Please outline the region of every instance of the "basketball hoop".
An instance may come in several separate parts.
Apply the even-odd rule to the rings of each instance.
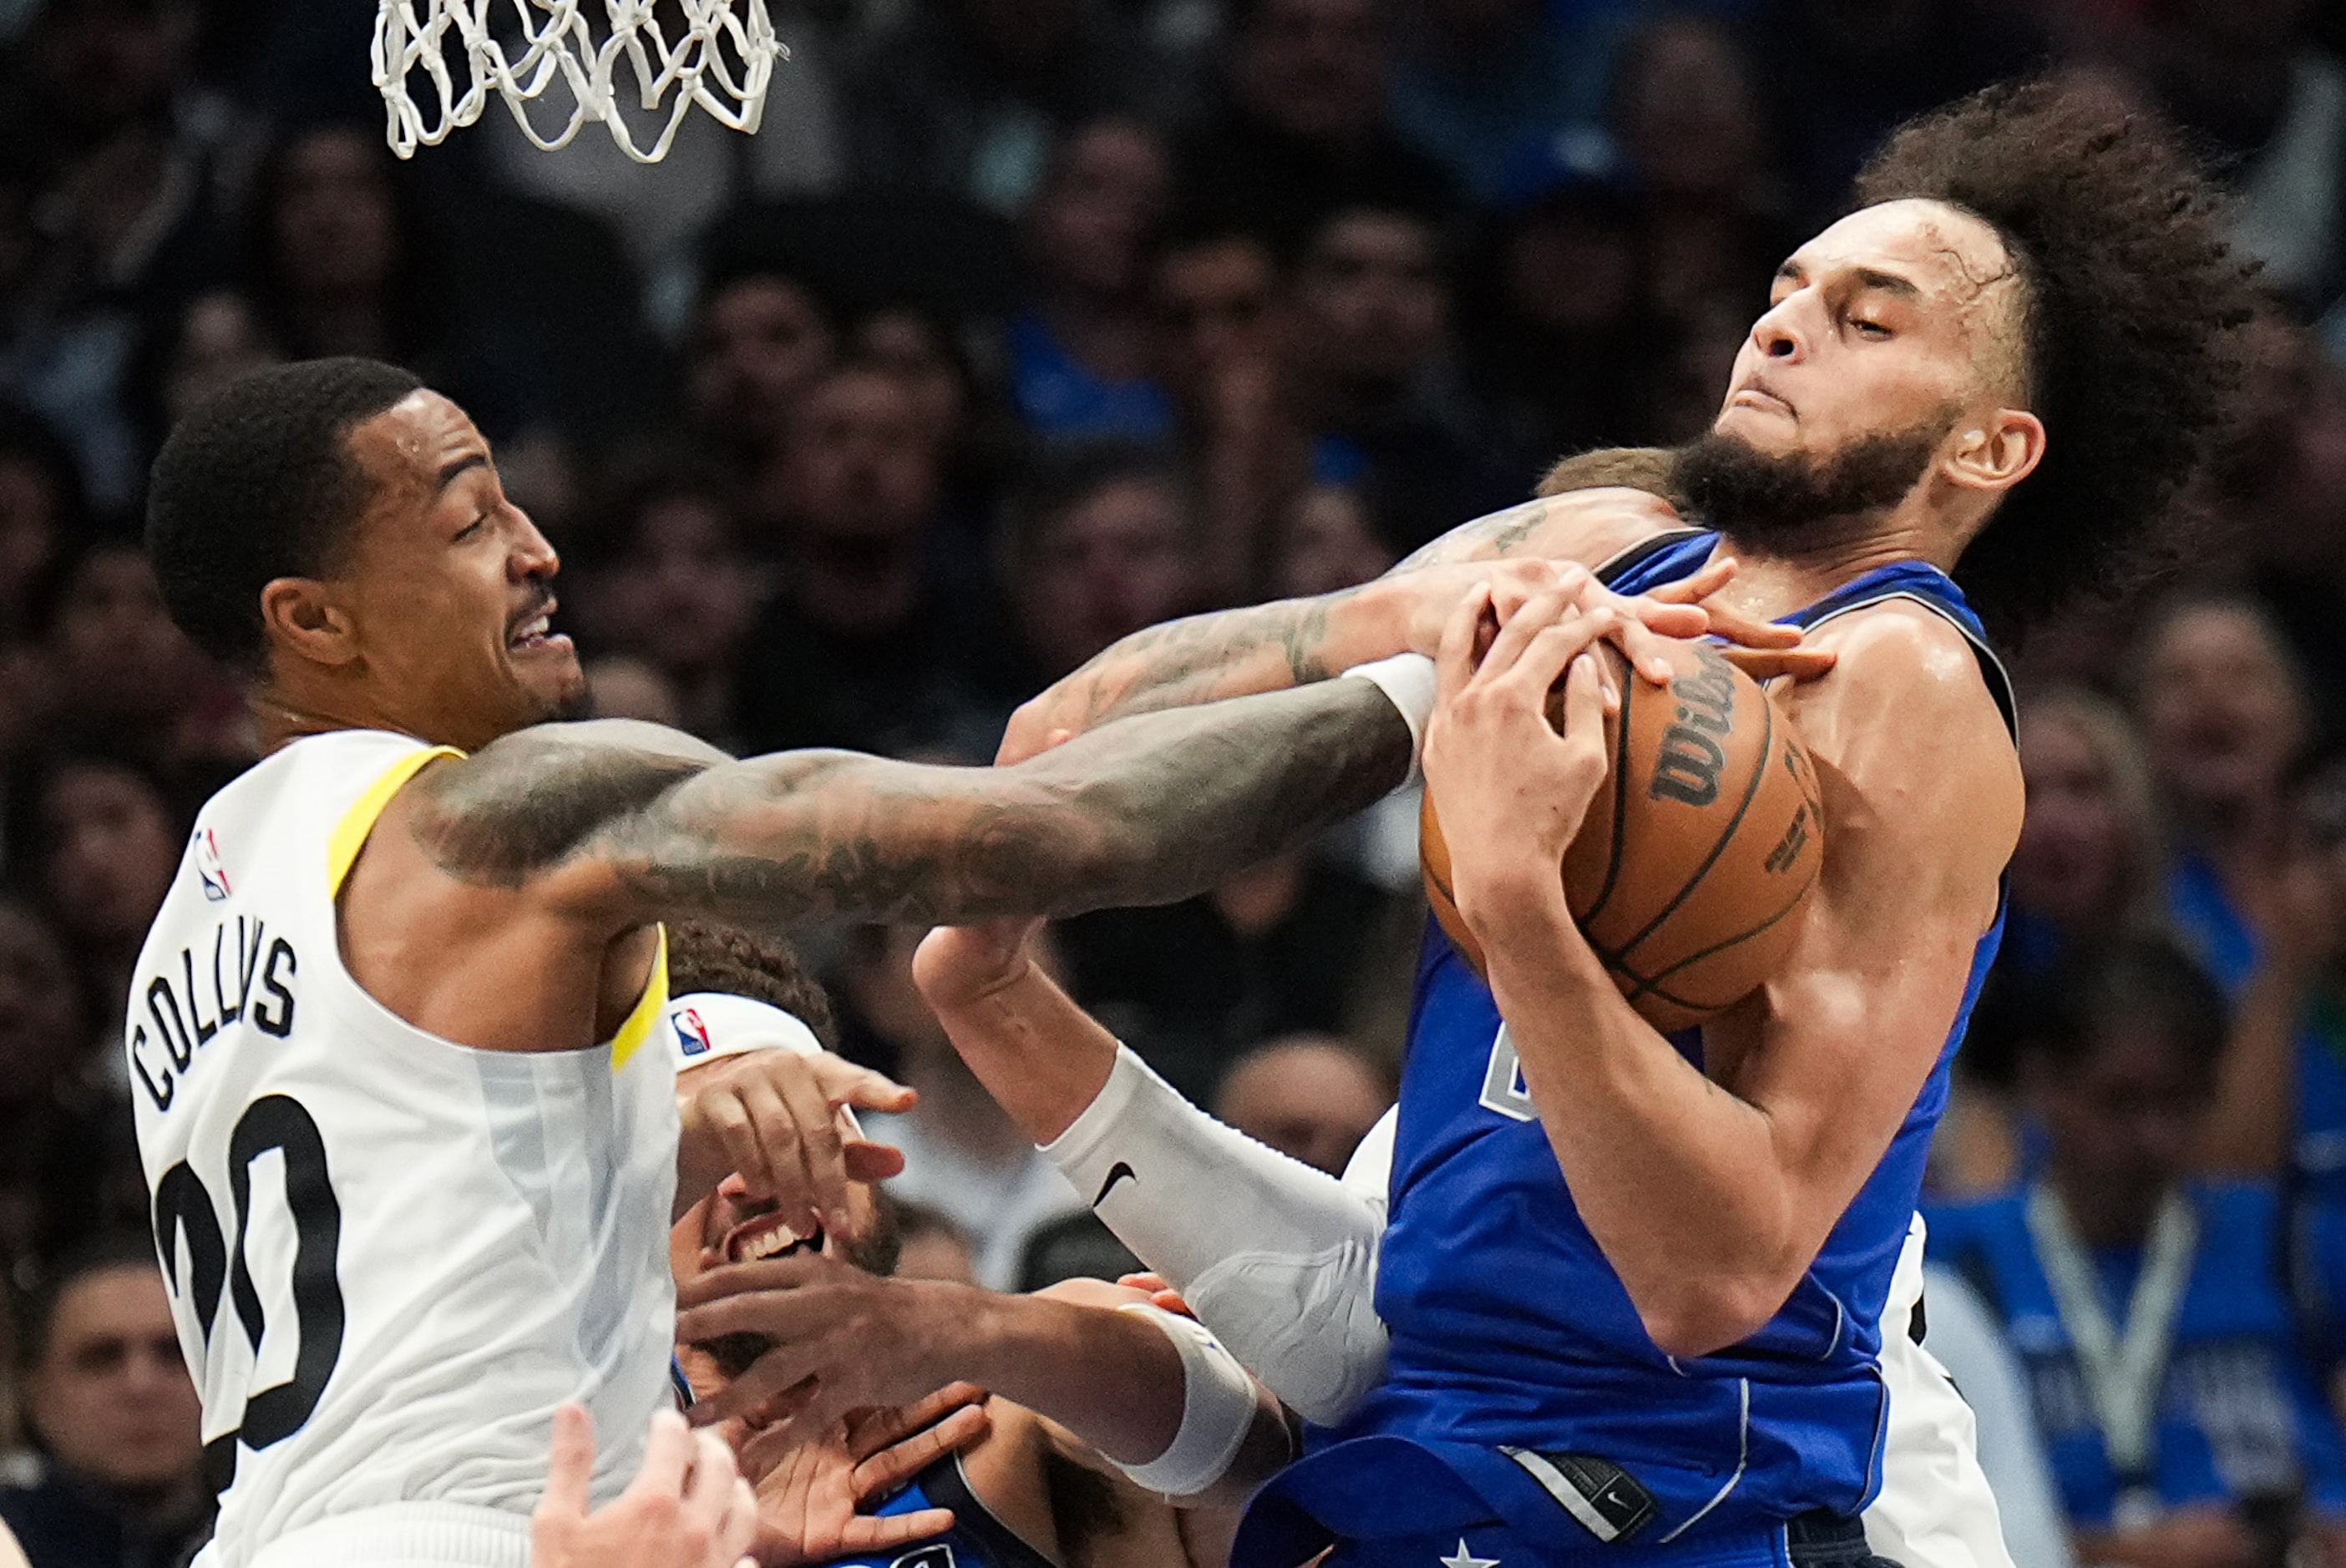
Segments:
[[[389,146],[403,159],[479,118],[492,88],[502,97],[533,145],[548,151],[566,146],[589,120],[605,123],[620,148],[639,163],[663,158],[686,115],[696,103],[722,124],[744,134],[757,131],[774,63],[788,55],[770,25],[764,0],[744,0],[738,16],[734,0],[678,0],[684,25],[672,41],[655,16],[656,0],[598,0],[607,23],[599,40],[586,14],[596,0],[508,0],[519,36],[502,42],[492,28],[499,0],[381,0],[372,50],[372,77],[387,106]],[[665,115],[656,140],[643,148],[622,113],[615,92],[622,60],[632,72],[637,97],[645,113]],[[560,82],[568,93],[568,119],[553,137],[542,136],[530,118],[529,107]],[[428,79],[438,107],[433,117],[408,89],[418,70]]]

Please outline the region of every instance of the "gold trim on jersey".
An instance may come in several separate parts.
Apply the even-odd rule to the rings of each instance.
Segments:
[[[634,1008],[614,1035],[610,1045],[612,1071],[621,1070],[635,1052],[649,1038],[654,1028],[663,1020],[669,1000],[668,939],[664,925],[655,925],[658,940],[654,963],[644,990]]]
[[[336,899],[382,812],[400,789],[425,765],[442,757],[463,758],[464,754],[456,748],[444,746],[424,748],[407,754],[393,762],[362,792],[331,832],[327,852],[329,899]]]
[[[420,748],[395,760],[361,793],[332,831],[327,850],[329,897],[336,900],[380,816],[393,797],[425,765],[444,756],[462,759],[465,754],[457,748],[443,746]],[[612,1071],[619,1070],[651,1034],[654,1027],[663,1017],[668,1002],[668,941],[664,925],[658,925],[655,962],[639,999],[610,1041]]]

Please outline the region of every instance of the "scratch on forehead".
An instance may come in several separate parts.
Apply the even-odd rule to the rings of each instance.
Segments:
[[[1933,202],[1946,216],[1927,218],[1922,223],[1923,235],[1936,255],[1943,258],[1959,283],[1961,295],[1970,303],[2020,281],[2019,267],[2000,232],[1984,219],[1945,204]]]

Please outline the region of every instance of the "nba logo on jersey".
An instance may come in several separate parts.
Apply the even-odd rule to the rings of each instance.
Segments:
[[[195,863],[206,900],[214,902],[227,901],[230,895],[230,881],[220,857],[214,830],[207,827],[197,831],[194,841]]]
[[[708,1027],[696,1008],[685,1007],[672,1011],[670,1020],[678,1037],[678,1049],[682,1056],[688,1059],[706,1054],[714,1048]]]

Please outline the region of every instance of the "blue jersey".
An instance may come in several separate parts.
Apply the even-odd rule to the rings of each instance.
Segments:
[[[1995,1311],[2028,1377],[2032,1400],[2067,1512],[2079,1528],[2108,1528],[2122,1492],[2137,1488],[2168,1506],[2234,1502],[2302,1491],[2310,1506],[2331,1516],[2346,1512],[2346,1448],[2301,1356],[2280,1269],[2280,1206],[2271,1186],[2251,1182],[2203,1182],[2185,1189],[2198,1221],[2198,1240],[2175,1322],[2173,1342],[2159,1390],[2149,1466],[2140,1476],[2116,1473],[2025,1216],[2024,1194],[1929,1211],[1930,1258],[1964,1273]],[[2145,1248],[2090,1248],[2105,1309],[2116,1323],[2125,1322]]]
[[[940,1507],[951,1509],[956,1523],[943,1534],[906,1545],[832,1559],[824,1568],[1055,1568],[1046,1557],[1014,1532],[980,1501],[971,1488],[957,1455],[933,1462],[872,1512],[884,1518]]]
[[[1854,1515],[1876,1489],[1885,1399],[1877,1368],[1880,1315],[1916,1202],[1929,1137],[1943,1109],[1950,1061],[1996,946],[2001,917],[1978,943],[1964,996],[1935,1068],[1888,1150],[1777,1316],[1747,1341],[1700,1359],[1673,1359],[1654,1345],[1619,1278],[1581,1219],[1523,1084],[1489,987],[1430,924],[1417,976],[1375,1304],[1391,1334],[1387,1380],[1339,1431],[1312,1433],[1310,1455],[1267,1488],[1240,1544],[1269,1556],[1307,1545],[1313,1527],[1343,1541],[1444,1537],[1476,1522],[1500,1521],[1518,1551],[1557,1558],[1602,1543],[1708,1544],[1821,1510]],[[1979,648],[1983,670],[2009,719],[2010,693],[1958,588],[1928,565],[1904,562],[1866,575],[1786,621],[1807,626],[1893,596],[1914,600],[1951,621]],[[1708,558],[1716,535],[1685,532],[1652,540],[1606,575],[1623,592],[1639,592],[1688,575]],[[1672,1040],[1698,1066],[1699,1031]]]

